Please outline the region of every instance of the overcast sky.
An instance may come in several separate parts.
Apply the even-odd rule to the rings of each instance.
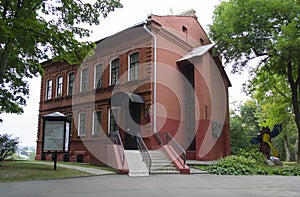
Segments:
[[[123,7],[109,14],[108,17],[101,21],[99,26],[92,27],[93,35],[88,39],[91,41],[96,41],[118,32],[135,24],[146,20],[148,15],[152,13],[159,15],[167,15],[173,12],[173,14],[177,14],[189,9],[193,8],[196,12],[199,22],[207,32],[209,27],[207,25],[212,23],[212,18],[214,7],[220,3],[220,0],[121,0]],[[1,114],[1,118],[4,120],[2,124],[0,122],[0,134],[6,133],[13,134],[14,137],[20,137],[21,145],[30,146],[35,146],[36,142],[38,123],[38,110],[40,90],[40,78],[35,78],[30,81],[30,96],[27,102],[27,105],[24,109],[25,113],[21,115],[9,114]],[[230,102],[244,98],[246,97],[241,93],[241,83],[245,82],[245,77],[237,75],[230,75],[230,69],[226,69],[230,79],[233,85],[230,89]]]

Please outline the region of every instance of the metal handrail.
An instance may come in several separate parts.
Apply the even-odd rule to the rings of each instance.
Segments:
[[[168,144],[172,146],[173,148],[179,155],[182,160],[183,161],[181,163],[184,168],[186,164],[186,153],[184,149],[182,147],[176,140],[176,139],[171,136],[168,132],[162,132],[164,133],[160,133],[160,135],[165,135],[165,144]],[[179,162],[181,161],[176,157]]]
[[[124,145],[123,147],[122,139],[121,139],[119,131],[115,131],[112,133],[115,133],[111,136],[114,138],[114,143],[117,145],[120,159],[121,160],[122,168],[124,168],[125,158]]]
[[[159,145],[163,145],[163,142],[161,138],[156,131],[155,133],[154,131],[154,137],[158,144]]]
[[[151,163],[152,163],[150,154],[147,147],[144,142],[140,134],[140,133],[137,132],[136,140],[137,142],[137,146],[142,156],[143,160],[143,161],[146,165],[150,173],[151,167]]]

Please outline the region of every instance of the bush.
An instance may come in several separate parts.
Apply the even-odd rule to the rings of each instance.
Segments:
[[[246,158],[252,159],[256,161],[258,165],[259,164],[264,165],[266,160],[266,159],[265,155],[260,152],[257,151],[253,149],[249,151],[243,150],[245,149],[241,149],[239,150],[237,155],[242,156],[244,156]]]
[[[208,167],[208,171],[215,174],[222,175],[247,175],[260,174],[264,174],[266,173],[263,169],[264,164],[266,159],[264,155],[254,150],[248,151],[243,150],[239,150],[237,155],[235,155],[227,157],[221,159],[216,163]]]
[[[252,170],[255,165],[256,161],[252,159],[247,158],[243,156],[233,155],[235,156],[232,156],[221,159],[216,163],[208,167],[208,171],[215,174],[222,175],[249,175],[253,174],[253,170]]]
[[[265,165],[266,157],[261,153],[254,150],[248,151],[243,150],[239,150],[237,155],[233,155],[225,158],[220,159],[218,162],[212,165],[207,168],[208,171],[214,174],[223,175],[273,175],[294,176],[300,176],[300,165],[285,165],[284,167],[268,166]]]

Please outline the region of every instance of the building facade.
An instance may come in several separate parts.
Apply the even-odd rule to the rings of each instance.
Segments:
[[[193,10],[180,15],[173,15],[165,16],[149,15],[146,21],[135,25],[118,33],[97,42],[93,55],[85,60],[81,67],[60,62],[47,61],[42,64],[44,72],[41,82],[41,91],[39,111],[39,125],[37,141],[37,152],[36,159],[50,160],[53,156],[49,153],[42,153],[42,131],[43,127],[42,116],[58,111],[68,116],[72,119],[70,142],[70,152],[59,154],[58,160],[85,162],[110,165],[114,162],[115,157],[109,147],[111,142],[109,137],[118,131],[125,149],[137,149],[136,136],[140,134],[148,149],[157,149],[161,146],[159,140],[167,133],[177,140],[182,147],[186,150],[188,159],[205,160],[214,160],[230,154],[229,118],[228,101],[228,89],[231,85],[219,57],[213,55],[212,50],[214,46],[197,20]]]

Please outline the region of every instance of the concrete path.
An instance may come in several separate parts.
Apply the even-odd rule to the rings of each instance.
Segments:
[[[112,172],[104,170],[93,168],[91,168],[79,166],[72,165],[60,164],[57,163],[57,167],[68,168],[68,169],[72,169],[85,172],[90,173],[96,175],[106,175],[117,174],[114,172]],[[55,165],[53,163],[45,162],[31,162],[29,163],[34,163],[48,165],[53,165],[51,166]]]
[[[5,183],[0,183],[1,197],[84,197],[114,197],[118,196],[127,197],[139,196],[146,197],[160,197],[164,196],[181,197],[197,197],[201,196],[206,197],[257,197],[300,197],[300,177],[272,176],[222,176],[203,174],[179,175],[154,175],[146,177],[131,177],[124,175],[94,176],[90,177],[67,179],[40,181]]]
[[[139,151],[137,150],[126,150],[124,151],[125,153],[126,161],[127,161],[129,169],[129,176],[149,176],[149,169],[148,171],[146,164],[141,160],[143,160],[141,155]]]
[[[209,172],[194,168],[190,166],[190,174],[211,174]]]

